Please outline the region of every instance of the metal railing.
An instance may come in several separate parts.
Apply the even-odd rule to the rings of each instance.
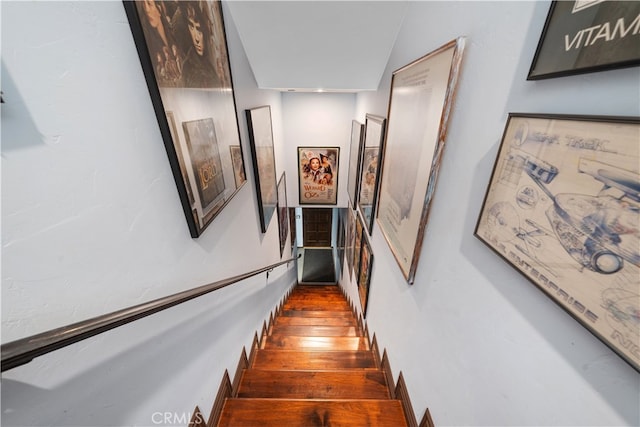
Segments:
[[[7,343],[1,346],[1,368],[2,372],[31,362],[34,358],[48,353],[142,318],[228,286],[264,272],[268,273],[278,266],[297,260],[299,256],[249,272],[154,300],[102,315],[76,323],[61,327]]]

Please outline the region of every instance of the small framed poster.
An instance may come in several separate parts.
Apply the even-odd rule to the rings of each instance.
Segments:
[[[299,200],[300,204],[310,204],[333,205],[337,205],[338,173],[339,147],[298,147]]]

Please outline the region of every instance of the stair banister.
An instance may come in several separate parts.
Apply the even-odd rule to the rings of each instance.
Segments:
[[[177,305],[265,272],[268,272],[281,265],[297,260],[301,255],[259,269],[167,296],[68,325],[20,339],[1,345],[1,371],[3,372],[31,362],[34,358],[54,351],[80,341]]]

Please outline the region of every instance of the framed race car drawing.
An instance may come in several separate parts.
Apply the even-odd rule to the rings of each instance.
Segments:
[[[476,236],[636,369],[640,369],[640,118],[527,114],[511,113],[508,119],[490,181],[475,231]]]

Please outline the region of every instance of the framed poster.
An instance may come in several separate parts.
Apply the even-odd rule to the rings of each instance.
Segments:
[[[365,238],[364,228],[362,220],[360,216],[356,213],[355,215],[356,219],[355,221],[354,238],[353,266],[354,270],[354,274],[357,282],[359,278],[360,274],[360,266],[362,244],[363,238]]]
[[[286,244],[289,231],[289,222],[287,201],[286,194],[286,185],[285,172],[283,172],[278,182],[277,189],[277,203],[278,207],[277,211],[278,215],[279,232],[280,252],[282,258]]]
[[[353,274],[354,266],[354,254],[355,240],[356,222],[356,218],[357,212],[347,208],[346,229],[347,240],[346,243],[346,250],[345,248],[347,265],[349,272],[349,278],[351,279]]]
[[[365,233],[362,239],[360,261],[360,273],[358,277],[357,284],[358,292],[361,304],[363,316],[365,319],[368,306],[368,301],[372,268],[373,264],[373,255],[369,241]]]
[[[223,196],[226,188],[220,154],[212,118],[198,120],[183,122],[183,128],[191,164],[193,174],[196,178],[196,184],[200,210],[204,212],[214,211],[214,207],[224,202]]]
[[[353,119],[352,126],[350,144],[349,170],[348,173],[348,193],[351,203],[352,209],[356,209],[359,192],[360,172],[363,146],[364,126],[363,124]]]
[[[242,151],[240,145],[233,145],[229,147],[230,149],[230,153],[233,167],[234,175],[234,180],[237,188],[241,185],[246,181],[246,177],[245,173],[243,160],[242,155]]]
[[[534,80],[635,66],[640,65],[640,44],[638,40],[638,28],[640,17],[640,2],[632,1],[578,0],[580,1],[553,1],[551,5],[527,79]]]
[[[316,204],[333,205],[337,204],[338,169],[339,147],[298,147],[299,200],[300,204]]]
[[[636,369],[640,371],[640,253],[640,118],[513,114],[509,115],[491,178],[475,231],[476,236]]]
[[[256,192],[261,228],[263,233],[266,233],[270,221],[276,209],[277,201],[277,188],[271,116],[270,106],[264,106],[246,110],[246,115],[249,131],[250,145],[252,156],[253,169],[256,186]]]
[[[363,156],[360,179],[360,194],[358,200],[358,209],[363,217],[364,225],[370,235],[372,234],[374,218],[373,212],[375,211],[380,174],[382,162],[381,158],[384,148],[384,138],[386,119],[375,115],[367,114],[366,119]]]
[[[461,65],[465,38],[458,38],[394,72],[392,78],[389,104],[383,168],[380,189],[377,217],[380,228],[408,284],[413,283],[434,193],[446,136],[447,127]]]
[[[200,235],[245,182],[236,178],[244,168],[241,155],[234,161],[231,156],[230,146],[241,146],[221,6],[219,1],[123,1],[124,5],[162,137],[190,233],[194,238]],[[215,163],[205,164],[202,158],[191,158],[194,152],[207,156],[215,152]],[[195,136],[206,127],[212,136]],[[210,147],[202,146],[203,141],[209,141]],[[214,172],[209,168],[219,168]],[[188,128],[192,133],[186,134]]]

